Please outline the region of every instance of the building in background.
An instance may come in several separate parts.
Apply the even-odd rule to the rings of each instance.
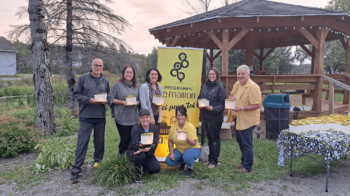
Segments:
[[[2,36],[0,36],[0,76],[15,76],[16,74],[16,52],[18,52],[17,48],[9,41],[4,37]]]

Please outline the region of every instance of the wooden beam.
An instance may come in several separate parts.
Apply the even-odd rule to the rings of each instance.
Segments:
[[[259,39],[260,43],[263,43],[263,41],[260,30],[258,31]]]
[[[308,48],[301,44],[300,46],[309,56],[313,57],[313,54]]]
[[[301,21],[304,21],[304,16],[301,16]]]
[[[259,22],[259,15],[257,18],[257,22]]]
[[[260,55],[259,61],[260,59],[260,71],[263,71],[264,69],[264,61],[263,56],[264,48],[260,48],[260,53],[259,57]]]
[[[213,61],[222,53],[221,49],[218,53],[217,51],[217,54],[213,57]]]
[[[310,32],[306,29],[301,27],[297,27],[297,28],[304,37],[314,46],[315,46],[315,48],[319,50],[320,48],[320,44]]]
[[[178,40],[179,40],[180,36],[175,36],[175,37],[172,42],[170,46],[173,47],[175,47]]]
[[[167,38],[166,41],[166,46],[169,47],[171,46],[171,40]]]
[[[254,50],[254,56],[258,59],[260,60],[261,58]]]
[[[331,83],[329,85],[329,114],[333,114],[334,112],[334,85],[335,84]]]
[[[212,40],[220,49],[221,51],[223,47],[223,45],[222,43],[218,38],[213,32],[207,31],[207,33]]]
[[[344,40],[344,38],[340,37],[339,39],[342,45],[345,50],[347,49],[347,44]]]
[[[228,44],[228,50],[229,50],[243,38],[250,30],[249,28],[245,28],[241,30]]]
[[[345,73],[348,74],[350,73],[350,38],[346,38],[346,47],[345,51],[346,55],[345,56]],[[345,91],[344,94],[343,100],[343,104],[349,104],[349,91]],[[349,86],[350,86],[350,79],[349,77],[345,77],[345,79],[344,83]]]
[[[279,38],[278,37],[273,29],[271,29],[271,31],[276,41],[279,42]]]
[[[264,60],[273,52],[275,48],[270,48],[270,50],[263,56],[263,60]]]
[[[252,66],[254,66],[254,40],[253,32],[248,32],[245,37],[245,65]]]

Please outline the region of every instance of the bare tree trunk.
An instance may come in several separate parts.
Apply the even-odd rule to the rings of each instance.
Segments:
[[[54,98],[53,93],[54,93],[51,81],[50,65],[49,58],[49,47],[47,41],[47,28],[45,24],[45,17],[44,13],[43,0],[29,0],[28,13],[29,13],[31,34],[32,45],[31,46],[32,51],[33,73],[33,79],[36,99],[37,119],[37,125],[44,133],[44,135],[51,135],[56,133],[56,127],[54,115]]]
[[[73,15],[73,10],[72,1],[74,0],[67,0],[67,27],[66,48],[66,63],[65,72],[68,89],[68,104],[69,108],[73,113],[75,105],[74,104],[73,93],[75,85],[75,80],[73,72],[73,62],[71,57],[72,53],[73,45],[73,31],[72,27]]]

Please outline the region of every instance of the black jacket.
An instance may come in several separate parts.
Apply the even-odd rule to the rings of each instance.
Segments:
[[[208,79],[201,88],[200,94],[198,98],[199,99],[205,99],[209,100],[209,105],[213,107],[213,108],[212,112],[206,109],[201,109],[201,117],[205,120],[223,120],[223,112],[225,109],[225,101],[226,97],[225,92],[225,87],[221,81],[211,82]],[[198,102],[197,105],[198,107]]]
[[[132,130],[131,131],[131,141],[129,144],[127,151],[127,155],[131,157],[132,157],[133,153],[139,150],[140,147],[139,147],[141,139],[141,134],[145,133],[145,132],[142,126],[137,124],[138,125],[133,126]],[[151,124],[149,126],[149,132],[153,132],[154,134],[153,143],[152,145],[148,145],[142,148],[151,147],[151,149],[147,152],[145,153],[147,157],[148,154],[154,154],[155,151],[157,147],[159,140],[159,133],[157,125]]]

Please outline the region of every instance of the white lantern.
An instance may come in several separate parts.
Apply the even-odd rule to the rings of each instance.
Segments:
[[[176,135],[177,133],[177,140],[186,140],[187,136],[187,134],[186,130],[177,130]]]
[[[294,133],[298,133],[297,131],[297,127],[298,126],[294,125],[289,124],[289,131]]]
[[[225,129],[230,129],[231,123],[229,122],[223,122],[222,125],[222,127],[220,128]]]
[[[236,101],[232,99],[226,99],[225,102],[225,108],[228,109],[234,109],[236,106]]]
[[[107,93],[99,93],[94,95],[94,99],[98,102],[106,102],[107,100]]]
[[[209,106],[209,100],[205,99],[198,99],[198,106],[201,107],[205,107]]]
[[[160,105],[160,106],[165,104],[164,97],[163,97],[159,95],[153,95],[152,103],[157,104],[155,105]]]
[[[127,105],[136,105],[136,96],[134,95],[129,95],[125,97],[127,98],[126,99]]]
[[[153,142],[153,132],[149,133],[147,133],[141,134],[141,143],[144,145],[151,145]]]

